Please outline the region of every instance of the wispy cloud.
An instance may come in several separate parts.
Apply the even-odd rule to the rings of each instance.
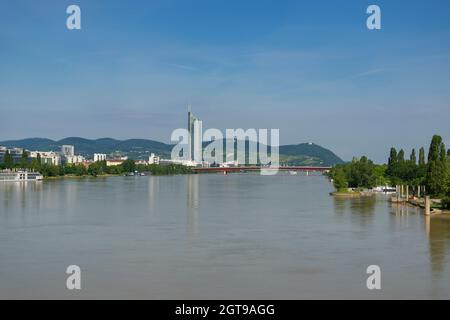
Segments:
[[[385,71],[385,69],[383,68],[376,68],[378,69],[373,69],[362,72],[348,77],[347,79],[352,79],[369,76],[381,73]]]
[[[196,72],[201,70],[197,68],[189,65],[178,64],[170,63],[166,65],[183,70],[191,71]]]

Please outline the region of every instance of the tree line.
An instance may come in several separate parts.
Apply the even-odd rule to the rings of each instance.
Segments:
[[[333,180],[335,188],[339,191],[345,191],[349,188],[371,188],[375,186],[389,185],[393,186],[396,185],[425,186],[427,195],[442,198],[444,205],[450,204],[450,149],[447,151],[441,136],[435,134],[430,143],[427,158],[425,155],[425,151],[423,147],[419,149],[418,157],[415,149],[412,149],[408,158],[406,158],[404,149],[397,151],[395,147],[391,148],[387,164],[375,164],[365,156],[359,158],[354,158],[351,162],[334,166],[330,172],[330,176]]]

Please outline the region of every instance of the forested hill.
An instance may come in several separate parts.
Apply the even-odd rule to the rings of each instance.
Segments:
[[[173,145],[146,139],[137,139],[119,140],[111,138],[91,139],[87,139],[76,137],[71,137],[56,141],[44,138],[32,138],[17,140],[1,141],[0,146],[25,148],[32,151],[59,151],[62,144],[75,145],[75,153],[90,157],[95,153],[101,153],[110,154],[117,152],[136,159],[145,159],[150,153],[154,153],[169,159]],[[312,143],[300,143],[302,144],[280,146],[280,161],[294,165],[314,165],[329,166],[344,162],[338,156],[331,151],[316,144]]]

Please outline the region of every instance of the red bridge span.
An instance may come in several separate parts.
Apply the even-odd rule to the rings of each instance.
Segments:
[[[288,166],[272,167],[250,166],[239,166],[237,167],[205,167],[199,168],[201,167],[191,168],[195,172],[201,173],[214,172],[221,172],[225,173],[234,172],[242,172],[267,170],[290,171],[294,171],[317,172],[327,172],[332,168],[330,167],[303,166]]]

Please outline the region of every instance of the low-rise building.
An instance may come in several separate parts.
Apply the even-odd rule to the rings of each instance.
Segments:
[[[155,155],[154,153],[151,153],[149,157],[148,164],[155,164],[159,165],[160,161],[160,157]]]
[[[32,158],[38,158],[39,154],[41,159],[41,164],[58,165],[62,164],[61,163],[61,159],[60,154],[52,151],[48,152],[44,151],[31,151],[29,155],[31,159]]]
[[[147,161],[143,160],[136,160],[135,163],[137,165],[146,165],[149,163]]]
[[[116,166],[120,165],[125,161],[121,159],[109,159],[111,160],[106,160],[106,165],[109,166]]]
[[[96,153],[94,153],[94,162],[101,161],[102,161],[106,160],[107,156],[106,154]]]
[[[69,164],[80,164],[84,162],[85,160],[85,158],[83,156],[79,155],[75,155],[71,156],[66,156],[66,163]]]

